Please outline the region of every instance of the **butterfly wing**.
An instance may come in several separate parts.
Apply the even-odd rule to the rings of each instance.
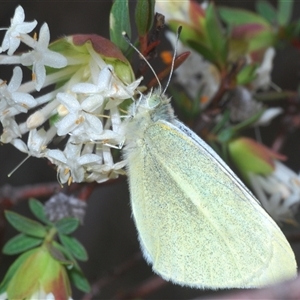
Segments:
[[[259,287],[296,276],[296,264],[293,252],[282,232],[253,196],[221,160],[218,155],[190,130],[179,122],[174,125],[165,121],[158,121],[147,128],[137,146],[127,154],[132,210],[144,255],[148,262],[153,263],[153,270],[166,279],[179,284],[202,288]]]

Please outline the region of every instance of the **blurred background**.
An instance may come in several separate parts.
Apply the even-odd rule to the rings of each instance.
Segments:
[[[149,281],[162,287],[147,295],[144,299],[189,299],[195,297],[200,297],[212,293],[180,287],[169,283],[165,284],[160,279],[156,281],[151,269],[141,257],[138,243],[136,230],[131,215],[126,178],[122,177],[115,182],[99,185],[89,200],[84,223],[76,233],[77,238],[84,244],[89,254],[89,261],[80,265],[91,283],[103,278],[103,289],[97,299],[135,298],[134,294],[129,294],[142,284],[147,285]],[[93,33],[109,38],[109,13],[112,1],[41,1],[0,1],[0,28],[7,27],[17,5],[21,4],[25,11],[26,21],[37,20],[39,28],[44,22],[48,23],[52,41],[62,36],[83,33]],[[30,185],[42,182],[56,182],[56,171],[51,168],[46,160],[31,158],[24,163],[9,179],[6,175],[26,156],[9,145],[0,145],[0,188],[7,184],[14,186]],[[282,51],[278,51],[275,58],[272,76],[274,83],[284,89],[297,90],[300,77],[300,52],[293,48],[288,48]],[[299,150],[300,152],[299,132],[295,132],[289,139],[282,152],[289,157],[287,165],[298,173],[300,169]],[[228,0],[224,1],[214,1],[218,4],[234,7],[241,7],[253,10],[255,1],[247,1]],[[1,256],[0,261],[0,281],[15,257]],[[0,72],[0,78],[4,80],[11,78],[12,69],[1,65]],[[12,208],[17,212],[28,213],[27,203],[25,201]],[[300,2],[295,0],[293,18],[300,18]],[[10,236],[16,232],[10,226],[6,226],[3,242]],[[73,299],[81,299],[82,293],[75,290]],[[300,228],[286,227],[285,232],[296,231]],[[296,243],[291,245],[299,255],[299,247]],[[5,32],[0,31],[1,41]],[[134,8],[135,1],[131,1],[132,8]],[[137,33],[133,32],[132,37],[136,37]],[[160,47],[169,47],[167,43]],[[154,67],[160,67],[158,62]],[[275,5],[276,1],[269,1]],[[121,264],[128,263],[128,267]]]

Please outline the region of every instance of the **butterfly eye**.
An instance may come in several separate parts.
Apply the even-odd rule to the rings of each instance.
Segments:
[[[147,101],[148,103],[148,107],[151,109],[156,107],[161,103],[161,99],[158,94],[154,94],[156,93],[153,94],[149,97]]]

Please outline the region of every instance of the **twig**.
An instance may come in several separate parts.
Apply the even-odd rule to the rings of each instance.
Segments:
[[[97,184],[95,183],[91,183],[89,184],[85,184],[82,188],[77,198],[83,200],[83,201],[87,201],[94,190],[97,186]]]
[[[141,283],[140,285],[126,292],[122,292],[118,293],[111,298],[113,299],[117,299],[121,300],[124,299],[141,299],[151,294],[160,289],[168,283],[164,280],[158,276],[154,275],[149,278]]]
[[[236,86],[236,77],[239,72],[244,66],[246,62],[244,58],[242,58],[236,62],[228,73],[227,72],[221,75],[222,79],[218,90],[211,101],[207,108],[208,110],[211,109],[219,108],[220,106],[220,101],[225,93],[235,88]]]
[[[56,192],[62,189],[57,182],[52,182],[48,183],[42,183],[31,185],[27,185],[19,187],[15,187],[7,184],[0,188],[0,202],[5,209],[12,206],[23,200],[27,199],[31,197],[48,197],[52,195]]]

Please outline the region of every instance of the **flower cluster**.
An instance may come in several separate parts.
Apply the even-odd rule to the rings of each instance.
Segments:
[[[283,222],[283,221],[295,224],[294,217],[295,213],[298,211],[300,203],[300,175],[296,173],[280,162],[275,160],[274,163],[274,169],[269,176],[264,176],[257,174],[249,173],[250,184],[256,195],[261,202],[263,206],[275,220]]]
[[[48,159],[57,166],[58,178],[61,183],[92,181],[102,182],[123,172],[124,162],[114,163],[110,148],[118,148],[125,138],[118,132],[121,118],[118,105],[126,99],[133,97],[141,79],[135,81],[133,73],[130,65],[119,49],[108,40],[95,35],[78,35],[63,38],[49,45],[50,33],[47,24],[42,25],[37,39],[35,34],[32,38],[29,34],[37,25],[37,21],[25,22],[24,9],[18,5],[11,21],[11,26],[7,29],[1,48],[1,52],[8,52],[0,55],[0,64],[16,64],[28,67],[32,70],[32,80],[28,82],[23,82],[23,70],[18,66],[14,68],[12,78],[8,81],[0,80],[0,118],[3,128],[3,132],[0,138],[2,143],[10,143],[29,156],[44,157]],[[31,49],[26,53],[14,54],[21,42],[25,44]],[[63,140],[64,145],[63,149],[51,149],[51,141],[56,140]],[[25,122],[18,122],[18,115],[30,113]],[[56,86],[51,92],[43,92],[45,87]],[[34,91],[38,96],[33,96]]]
[[[285,160],[286,157],[275,152],[263,145],[249,138],[245,138],[241,137],[234,140],[229,143],[229,152],[232,160],[239,170],[243,177],[245,182],[251,187],[255,194],[269,214],[276,220],[280,222],[284,221],[294,223],[294,215],[297,211],[300,204],[300,176],[284,165],[281,161]]]

